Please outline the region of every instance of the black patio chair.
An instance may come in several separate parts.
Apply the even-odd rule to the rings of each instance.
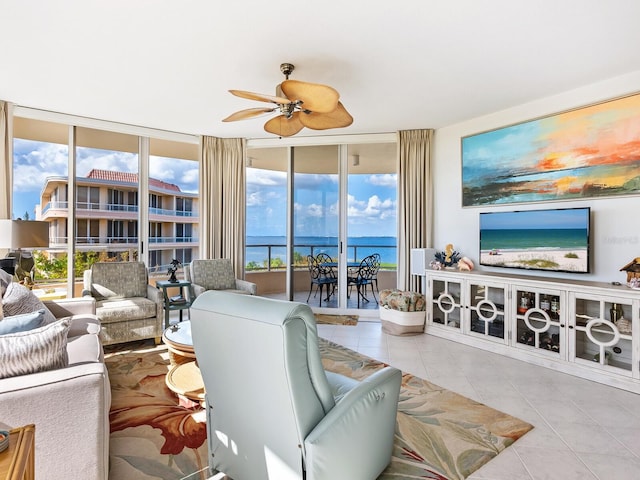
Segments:
[[[319,290],[320,296],[319,306],[321,306],[323,291],[326,287],[327,298],[324,300],[328,300],[334,291],[337,284],[337,277],[332,266],[327,265],[332,259],[325,254],[320,254],[315,257],[308,255],[307,258],[310,276],[310,289],[307,301],[308,303],[315,284],[316,290],[316,296]],[[322,256],[326,256],[327,260]]]
[[[373,254],[364,258],[357,269],[347,276],[347,286],[350,287],[355,286],[357,291],[357,305],[360,309],[360,299],[369,302],[369,300],[366,296],[366,290],[368,285],[371,285],[371,290],[374,299],[377,305],[378,303],[373,287],[374,282],[374,278],[377,273],[379,266],[379,261],[377,267]]]
[[[375,253],[370,256],[373,258],[375,270],[372,280],[377,292],[378,292],[378,296],[380,294],[378,286],[378,273],[380,268],[381,258],[380,254],[376,253]],[[373,285],[372,287],[372,293],[373,291]]]

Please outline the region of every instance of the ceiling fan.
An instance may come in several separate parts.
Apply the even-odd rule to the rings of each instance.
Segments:
[[[305,127],[316,130],[321,130],[346,127],[352,124],[353,119],[339,100],[339,93],[332,87],[325,85],[288,79],[294,69],[294,65],[284,62],[280,67],[281,72],[285,75],[285,81],[276,86],[276,96],[266,95],[239,90],[229,90],[234,96],[275,104],[275,107],[251,108],[235,112],[221,121],[228,122],[248,119],[272,112],[278,111],[279,115],[265,122],[264,128],[267,132],[284,137],[295,135]]]

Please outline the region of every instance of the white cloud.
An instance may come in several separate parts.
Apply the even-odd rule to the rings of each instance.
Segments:
[[[316,204],[311,204],[306,207],[306,214],[311,217],[320,217],[324,216],[324,208],[322,205]]]
[[[248,168],[246,171],[246,179],[247,189],[250,185],[263,186],[286,186],[287,175],[286,172],[281,172],[268,170],[264,170],[252,168]]]
[[[182,192],[197,193],[199,189],[199,170],[196,162],[189,160],[150,156],[149,169],[150,177],[177,185]]]
[[[197,193],[199,189],[199,168],[195,167],[196,168],[188,168],[182,172],[182,175],[180,185],[181,190],[191,193]]]
[[[16,139],[14,145],[14,189],[18,191],[40,191],[45,183],[46,178],[52,176],[66,176],[68,163],[68,150],[66,145],[51,144],[45,143],[20,140]]]
[[[393,188],[397,187],[397,174],[384,174],[382,175],[372,175],[367,179],[367,183],[377,186]]]
[[[134,173],[138,172],[138,155],[127,152],[113,151],[79,147],[77,150],[77,172],[79,176],[86,176],[92,169],[96,169]]]
[[[268,203],[276,202],[282,198],[278,193],[273,191],[257,190],[247,194],[247,207],[254,207],[266,205]]]
[[[362,218],[368,218],[372,220],[389,218],[395,216],[396,203],[390,199],[381,200],[377,195],[372,195],[366,202],[357,200],[353,196],[349,195],[348,214],[350,219],[359,217]]]
[[[301,190],[314,190],[333,191],[337,190],[338,176],[337,174],[326,175],[314,174],[305,174],[297,173],[294,177],[295,188]]]

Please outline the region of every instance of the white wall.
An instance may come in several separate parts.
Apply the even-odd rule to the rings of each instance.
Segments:
[[[640,71],[543,99],[436,130],[433,155],[434,195],[435,214],[434,219],[434,247],[441,250],[450,242],[461,254],[470,258],[476,263],[476,269],[491,272],[534,275],[609,282],[626,280],[626,273],[618,270],[632,259],[640,256],[640,195],[624,197],[596,198],[578,201],[545,202],[535,205],[506,205],[462,208],[461,177],[461,137],[591,104],[640,91]],[[572,274],[540,272],[484,267],[478,267],[479,252],[478,241],[478,219],[480,211],[500,211],[520,209],[568,207],[590,206],[592,214],[591,259],[591,274]]]

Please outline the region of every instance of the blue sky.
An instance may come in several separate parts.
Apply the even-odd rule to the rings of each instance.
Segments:
[[[384,174],[359,174],[349,176],[348,187],[348,236],[396,236],[396,175]],[[23,217],[26,211],[33,220],[35,206],[39,201],[40,194],[46,178],[52,176],[67,176],[68,151],[66,145],[62,145],[16,139],[14,143],[14,182],[13,211],[14,217]],[[311,236],[338,236],[338,184],[336,175],[296,175],[297,194],[294,200],[296,235]],[[281,236],[286,234],[286,173],[248,168],[247,173],[247,235],[260,236],[269,235]],[[77,176],[85,176],[92,168],[128,172],[137,172],[137,154],[86,148],[77,148]],[[158,157],[150,157],[150,177],[176,184],[185,192],[198,192],[198,170],[195,162]]]
[[[480,227],[483,229],[495,229],[499,230],[508,229],[558,229],[587,228],[589,217],[589,210],[586,208],[569,208],[567,209],[554,209],[507,212],[493,212],[489,214],[484,214],[480,216]]]
[[[13,213],[14,217],[23,217],[26,211],[33,220],[35,206],[39,201],[41,191],[47,177],[56,176],[67,177],[68,151],[67,146],[63,145],[17,139],[14,142],[14,178]],[[86,176],[91,169],[100,169],[136,173],[138,169],[137,154],[80,147],[77,150],[77,176]],[[150,160],[150,173],[151,177],[179,185],[183,192],[198,192],[198,168],[196,162],[152,156]]]
[[[366,236],[396,236],[396,175],[384,174],[351,174],[348,181],[348,235],[353,237]],[[296,236],[338,236],[338,176],[332,175],[297,174],[294,181],[296,190],[294,201],[295,217],[294,232]],[[247,236],[286,236],[286,173],[249,168],[247,172]]]

